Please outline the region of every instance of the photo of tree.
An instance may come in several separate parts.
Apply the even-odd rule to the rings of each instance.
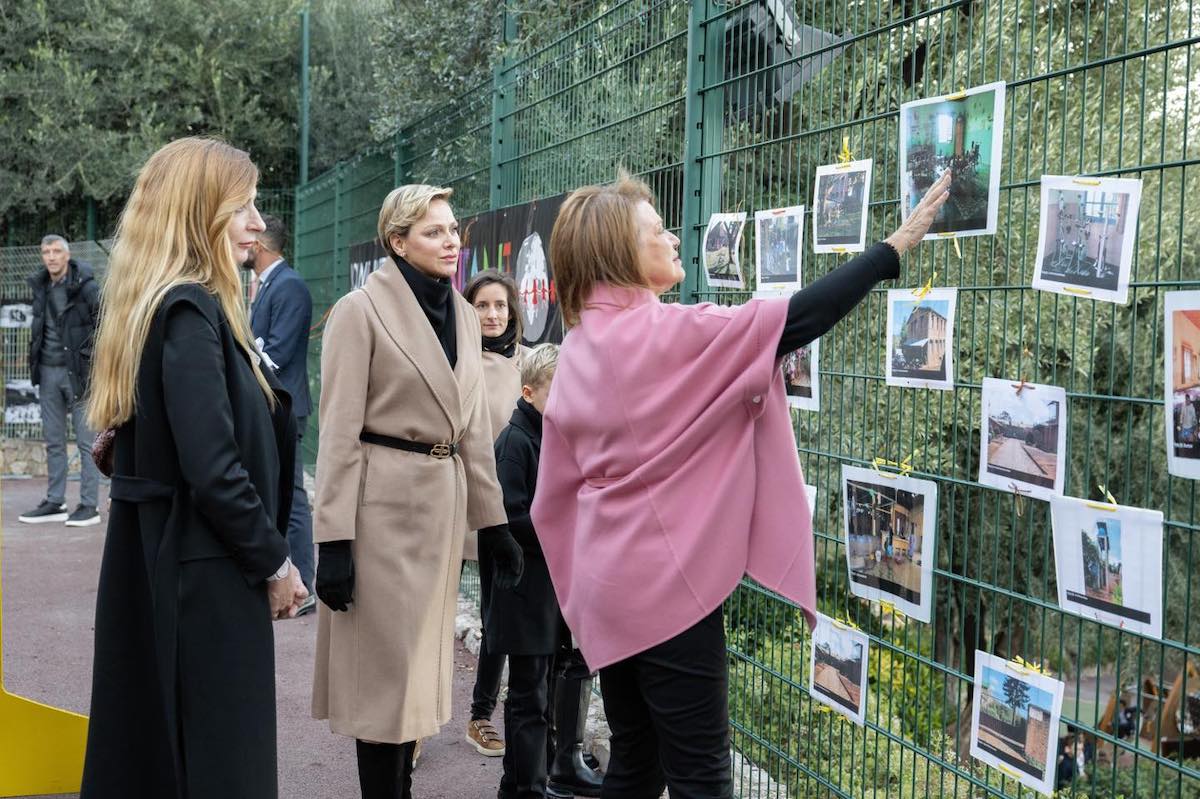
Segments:
[[[977,651],[970,755],[986,763],[1006,769],[1018,776],[1023,784],[1047,794],[1052,792],[1055,780],[1055,764],[1057,759],[1058,729],[1064,687],[1063,683],[1041,674],[1023,669],[991,654]]]
[[[823,165],[817,168],[812,209],[813,219],[813,249],[815,253],[844,252],[858,252],[864,250],[870,188],[872,161],[868,159],[841,164]]]

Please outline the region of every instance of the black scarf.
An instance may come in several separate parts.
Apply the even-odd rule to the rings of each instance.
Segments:
[[[516,319],[511,317],[504,332],[497,337],[482,336],[482,346],[484,351],[500,354],[507,358],[511,358],[515,356],[517,343],[516,326]]]
[[[449,278],[437,279],[423,273],[399,256],[393,256],[394,261],[402,274],[429,322],[449,362],[451,369],[455,367],[457,359],[457,346],[453,290]]]

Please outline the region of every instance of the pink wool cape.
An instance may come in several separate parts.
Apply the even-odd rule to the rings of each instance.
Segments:
[[[595,670],[636,654],[681,633],[718,607],[732,592],[744,574],[799,604],[811,625],[815,623],[814,551],[810,518],[782,376],[775,354],[787,313],[787,300],[755,300],[739,307],[663,304],[649,291],[600,285],[592,293],[579,323],[565,338],[545,415],[540,465],[532,516],[562,611],[590,667]]]

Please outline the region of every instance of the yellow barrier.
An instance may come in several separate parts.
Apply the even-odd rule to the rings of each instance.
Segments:
[[[3,682],[2,590],[0,590],[0,797],[71,793],[80,789],[88,720],[86,716],[42,704],[7,692]]]

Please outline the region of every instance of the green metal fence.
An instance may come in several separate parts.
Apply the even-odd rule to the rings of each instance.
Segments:
[[[460,215],[532,200],[612,177],[619,164],[649,180],[667,221],[681,235],[688,278],[680,290],[684,301],[742,302],[748,293],[706,288],[699,258],[705,223],[712,212],[757,210],[810,203],[815,168],[833,162],[846,137],[855,158],[873,158],[869,236],[880,239],[897,226],[899,103],[999,80],[1007,83],[998,235],[925,244],[906,258],[897,288],[926,282],[959,288],[952,393],[885,385],[885,294],[879,289],[821,342],[821,411],[796,414],[796,435],[806,479],[818,489],[815,518],[819,607],[864,629],[871,641],[866,724],[859,728],[808,699],[810,637],[792,605],[747,581],[728,602],[733,745],[795,797],[1015,797],[1030,794],[1009,775],[980,765],[967,754],[975,649],[1038,663],[1067,684],[1060,737],[1094,755],[1059,793],[1071,797],[1200,797],[1200,679],[1188,667],[1200,667],[1200,519],[1194,482],[1168,476],[1163,448],[1161,297],[1169,289],[1200,286],[1200,210],[1200,10],[1194,0],[947,2],[743,2],[618,0],[597,3],[572,29],[532,44],[500,65],[493,81],[297,190],[297,262],[312,287],[319,318],[348,287],[348,246],[371,237],[379,202],[392,185],[418,180],[454,186]],[[1101,483],[1121,502],[1164,512],[1164,633],[1161,641],[1066,614],[1057,605],[1049,508],[978,484],[981,382],[988,376],[1063,386],[1068,398],[1066,495],[1098,498]],[[934,616],[927,626],[850,597],[842,530],[840,466],[869,464],[874,457],[911,461],[916,475],[939,484]],[[1120,306],[1031,290],[1041,174],[1137,177],[1145,181],[1129,302]],[[1146,741],[1100,728],[1111,698],[1123,694],[1138,707]],[[771,11],[787,11],[791,23],[838,36],[781,48]],[[806,250],[802,276],[807,283],[836,267],[841,257]],[[743,270],[752,276],[753,230],[740,251]],[[1187,699],[1172,706],[1142,694],[1170,690]],[[1191,728],[1182,742],[1158,740],[1178,725]],[[314,378],[319,366],[319,327],[311,353]],[[776,86],[794,81],[776,102]]]

